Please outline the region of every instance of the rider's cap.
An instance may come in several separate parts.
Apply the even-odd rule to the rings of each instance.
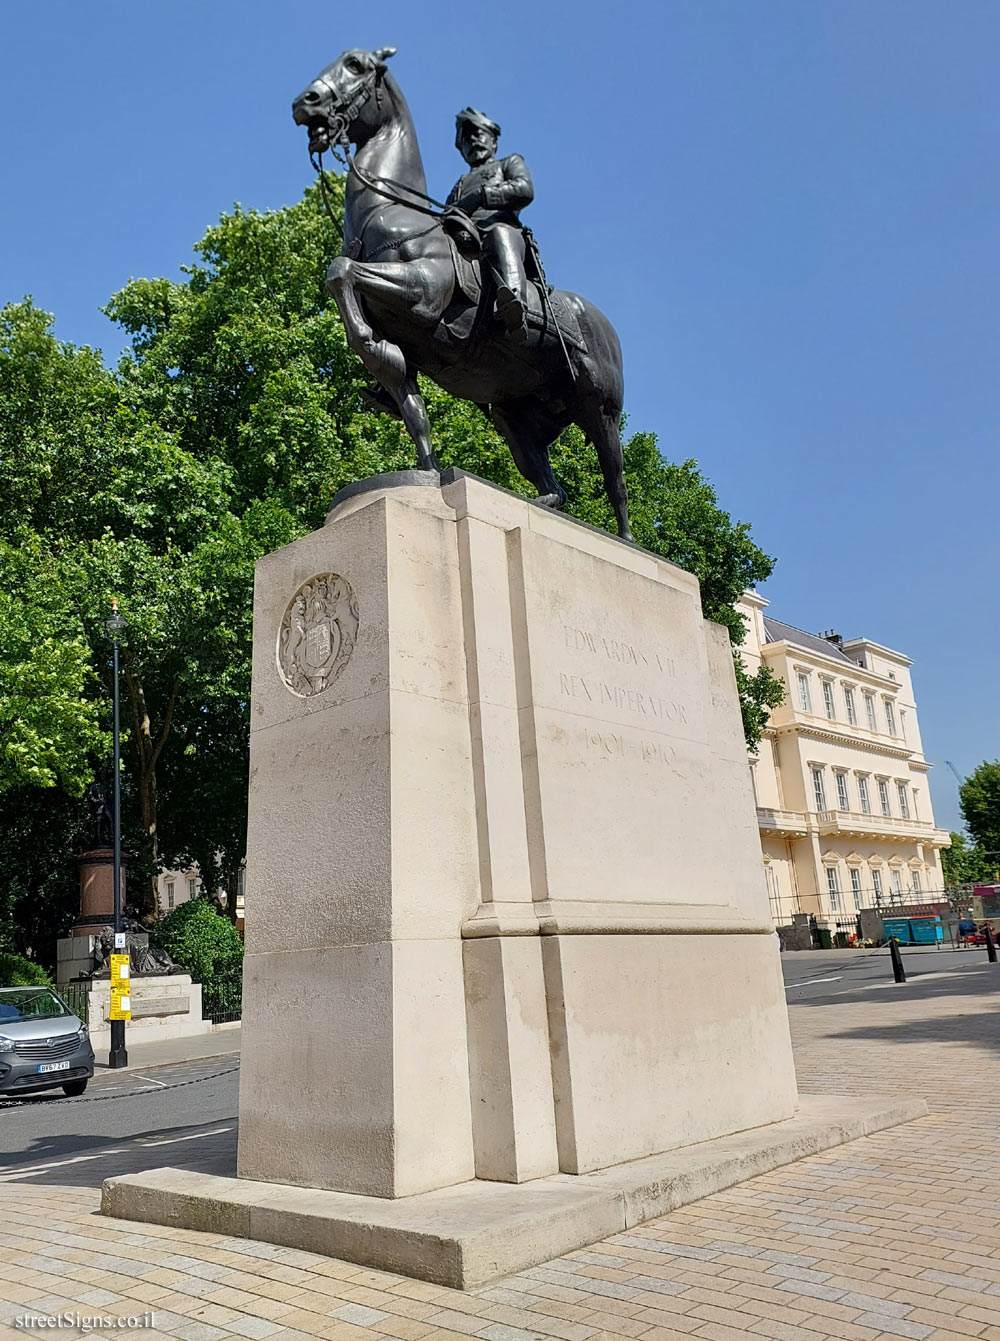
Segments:
[[[501,132],[498,124],[473,107],[466,107],[456,115],[456,147],[460,149],[463,126],[469,124],[489,131],[495,138],[499,138]]]

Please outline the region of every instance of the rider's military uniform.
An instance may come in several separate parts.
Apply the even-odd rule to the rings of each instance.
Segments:
[[[460,208],[474,220],[482,235],[484,251],[497,285],[497,310],[510,331],[523,330],[527,291],[525,268],[525,241],[519,219],[519,211],[533,201],[533,185],[526,165],[521,155],[513,154],[499,160],[493,158],[472,168],[456,183],[447,200],[447,205]],[[458,114],[456,144],[461,147],[463,126],[467,123],[487,129],[496,139],[500,133],[499,126],[474,109],[468,108]]]

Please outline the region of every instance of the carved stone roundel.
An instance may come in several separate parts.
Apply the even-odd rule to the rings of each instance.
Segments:
[[[335,573],[328,572],[312,577],[301,586],[292,598],[282,619],[276,648],[278,669],[285,684],[291,692],[301,697],[313,696],[326,690],[344,669],[354,649],[359,621],[357,598],[347,579]]]

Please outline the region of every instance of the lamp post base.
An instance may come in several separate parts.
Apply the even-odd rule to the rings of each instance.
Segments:
[[[128,1066],[128,1057],[125,1045],[125,1021],[111,1021],[111,1032],[109,1058],[108,1065],[112,1070]]]

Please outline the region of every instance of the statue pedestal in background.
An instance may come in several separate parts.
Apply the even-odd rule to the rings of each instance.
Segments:
[[[110,846],[95,848],[80,855],[77,859],[80,883],[80,913],[72,929],[72,935],[78,937],[91,937],[101,928],[113,922],[114,910],[113,875],[113,850]],[[125,886],[127,859],[123,854],[121,861],[121,895],[123,909],[125,905]]]
[[[927,1110],[878,1100],[804,1099],[798,1114],[784,992],[768,906],[729,636],[702,617],[697,580],[657,557],[460,472],[406,474],[358,484],[340,494],[324,528],[259,561],[256,572],[238,1178],[155,1170],[105,1183],[106,1213],[281,1242],[458,1286],[475,1285],[593,1241],[765,1169]]]

